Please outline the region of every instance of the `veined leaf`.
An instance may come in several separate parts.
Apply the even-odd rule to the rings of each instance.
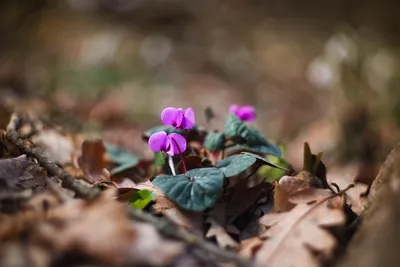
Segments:
[[[201,168],[191,170],[183,174],[172,176],[165,175],[156,177],[153,181],[154,185],[162,190],[168,198],[184,209],[194,211],[202,211],[213,206],[214,204],[219,198],[222,192],[225,177],[223,172],[216,168]]]
[[[212,151],[215,151],[224,149],[225,145],[225,137],[223,133],[219,132],[210,132],[206,135],[204,143],[204,147]]]
[[[230,177],[235,176],[239,174],[247,169],[251,166],[256,163],[257,159],[255,157],[248,155],[240,154],[236,154],[238,155],[233,155],[220,161],[216,163],[216,167],[220,169],[224,174],[226,177]]]
[[[266,139],[255,129],[245,124],[238,118],[232,114],[228,114],[224,124],[224,134],[231,139],[230,140],[236,144],[248,146],[252,150],[259,153],[268,154],[278,156],[282,156],[281,150],[276,146],[271,143]]]

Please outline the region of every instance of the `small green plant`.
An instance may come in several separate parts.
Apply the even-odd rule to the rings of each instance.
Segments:
[[[251,176],[263,165],[282,171],[286,171],[285,167],[270,162],[266,156],[271,155],[278,158],[282,155],[280,148],[267,140],[255,129],[244,123],[256,118],[253,107],[232,105],[225,121],[223,131],[206,131],[195,124],[195,116],[193,108],[184,109],[171,107],[164,109],[161,115],[161,119],[165,125],[156,127],[145,132],[144,136],[147,140],[150,148],[156,153],[155,162],[163,163],[161,155],[168,155],[168,164],[172,175],[167,173],[155,177],[152,183],[164,192],[167,197],[183,209],[194,211],[202,211],[213,207],[215,203],[219,201],[231,177],[242,177],[247,180],[248,175],[240,175],[251,169]],[[189,168],[185,162],[185,155],[199,157],[204,159],[197,162],[208,162],[208,164],[201,167]],[[226,148],[238,148],[247,152],[241,151],[225,158],[224,157]],[[179,158],[183,167],[181,173],[175,167],[175,161]],[[197,149],[191,147],[191,143],[196,144]],[[202,156],[200,151],[206,151]],[[210,162],[214,162],[210,167]],[[209,161],[208,156],[211,156]]]

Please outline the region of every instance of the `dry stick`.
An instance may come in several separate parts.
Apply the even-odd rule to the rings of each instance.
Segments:
[[[152,224],[156,228],[165,235],[169,237],[183,241],[187,244],[207,252],[220,258],[235,263],[235,266],[244,267],[250,267],[255,266],[254,263],[249,260],[239,256],[238,254],[218,247],[211,243],[204,240],[204,239],[192,234],[186,230],[178,227],[170,221],[163,219],[158,218],[148,213],[134,208],[130,208],[131,216],[137,220]]]
[[[46,157],[41,149],[36,147],[28,147],[23,140],[19,138],[17,132],[13,130],[9,130],[6,135],[6,137],[9,141],[13,143],[24,153],[36,159],[41,166],[48,171],[50,175],[56,176],[60,178],[62,182],[62,186],[66,188],[70,189],[76,192],[78,196],[90,199],[92,199],[99,195],[100,189],[93,187],[87,187],[82,183],[76,180],[76,178],[70,174],[64,171],[56,164]]]
[[[136,220],[152,224],[157,229],[166,236],[183,241],[187,244],[207,252],[224,260],[233,262],[236,266],[245,267],[255,266],[251,261],[241,257],[236,253],[223,249],[195,235],[165,219],[155,217],[149,213],[134,208],[130,208],[130,215]],[[95,198],[101,192],[98,188],[90,187],[76,181],[74,177],[66,172],[45,156],[42,150],[38,148],[26,146],[24,141],[18,137],[17,131],[9,130],[6,135],[6,138],[13,143],[24,153],[36,159],[42,167],[46,169],[50,174],[59,177],[62,181],[62,185],[67,188],[75,191],[79,196],[91,199]]]

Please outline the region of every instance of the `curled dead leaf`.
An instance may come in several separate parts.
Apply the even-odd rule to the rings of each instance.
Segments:
[[[91,183],[96,183],[102,181],[106,181],[107,177],[104,177],[103,173],[105,172],[102,170],[108,168],[108,159],[106,149],[101,138],[96,140],[87,140],[83,142],[82,147],[82,155],[80,159],[78,159],[79,165],[83,172],[86,179]]]
[[[211,238],[215,237],[220,247],[233,249],[238,250],[239,248],[239,244],[227,233],[225,229],[214,220],[210,218],[208,218],[205,222],[210,224],[210,228],[208,230],[206,234],[206,238]]]
[[[298,175],[294,176],[283,176],[279,181],[275,183],[274,206],[274,211],[277,212],[288,211],[294,207],[293,203],[288,200],[294,194],[301,192],[310,192],[303,195],[308,195],[313,191],[308,189],[319,188],[323,188],[323,185],[319,178],[306,171],[301,171]]]

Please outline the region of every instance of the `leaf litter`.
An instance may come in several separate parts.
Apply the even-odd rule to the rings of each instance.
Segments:
[[[354,180],[335,178],[341,190],[328,184],[332,179],[321,160],[322,154],[312,154],[308,144],[304,146],[303,169],[294,173],[286,168],[291,162],[281,157],[282,151],[255,130],[229,114],[222,132],[212,131],[218,138],[218,144],[212,143],[206,129],[198,125],[185,134],[189,147],[182,158],[175,156],[170,160],[159,160],[160,155],[143,151],[137,156],[131,152],[139,150],[136,139],[134,148],[122,142],[114,143],[100,139],[84,139],[81,133],[61,133],[55,125],[44,127],[25,127],[26,123],[9,123],[13,113],[3,109],[0,143],[8,148],[0,156],[0,266],[79,266],[86,264],[97,266],[178,266],[183,262],[189,262],[194,266],[297,266],[328,266],[343,251],[352,236],[346,236],[349,225],[354,222],[354,213],[348,204],[355,205],[355,194],[351,195],[352,202],[348,202],[347,187]],[[22,136],[24,150],[9,138],[6,131],[28,132],[27,128],[36,130]],[[272,168],[280,168],[282,177],[264,177],[273,172],[257,172],[263,163]],[[80,190],[97,190],[96,198],[85,198]],[[284,167],[268,162],[268,153],[277,157],[276,162],[288,162]],[[145,141],[156,129],[167,129],[163,126],[151,129],[143,135]],[[64,180],[67,174],[74,177],[72,189]],[[176,165],[177,176],[171,176],[170,162]],[[44,159],[58,164],[39,166]],[[36,118],[28,118],[29,126],[39,122]],[[56,165],[63,172],[53,172]],[[212,152],[213,157],[207,159],[208,152]],[[141,212],[132,214],[132,208]],[[236,150],[228,150],[233,147],[242,147]],[[356,206],[358,214],[361,208]]]

